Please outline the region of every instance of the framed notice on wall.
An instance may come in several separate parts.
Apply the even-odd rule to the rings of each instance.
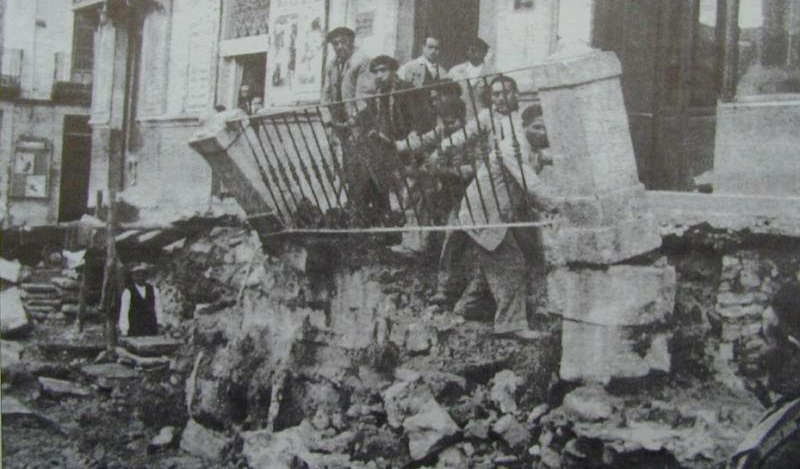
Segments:
[[[11,178],[11,197],[20,198],[46,198],[50,195],[48,190],[51,148],[47,141],[38,139],[21,139],[15,147]]]
[[[271,106],[286,106],[293,103],[318,100],[321,88],[326,17],[326,0],[273,0],[270,15],[270,44],[267,63],[267,90],[266,103]]]

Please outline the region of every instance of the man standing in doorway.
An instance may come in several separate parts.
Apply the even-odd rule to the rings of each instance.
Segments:
[[[159,293],[158,289],[147,281],[148,270],[146,264],[137,264],[130,269],[132,283],[122,292],[119,313],[119,324],[121,335],[133,337],[144,336],[153,336],[159,334],[159,324],[161,320],[161,311]]]
[[[475,99],[475,106],[478,110],[483,109],[486,105],[487,98],[484,93],[485,91],[485,84],[484,80],[479,78],[493,74],[494,70],[485,61],[490,46],[480,38],[476,37],[469,44],[467,48],[467,56],[468,60],[451,68],[449,72],[450,78],[460,83],[464,89],[473,88],[473,98],[467,95],[467,99]],[[467,107],[468,120],[474,117],[474,109],[470,103]],[[469,80],[469,86],[465,83]],[[493,77],[488,78],[490,81]]]
[[[441,47],[441,43],[439,39],[434,36],[428,36],[426,39],[422,49],[422,55],[400,67],[398,74],[401,79],[411,83],[416,87],[428,86],[436,83],[442,80],[449,78],[447,70],[439,63]]]

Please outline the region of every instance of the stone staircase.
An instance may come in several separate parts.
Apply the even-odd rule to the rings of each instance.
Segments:
[[[28,274],[20,285],[21,291],[21,298],[24,308],[31,320],[41,322],[52,319],[70,319],[76,317],[78,309],[80,281],[65,275],[61,269],[38,269]]]

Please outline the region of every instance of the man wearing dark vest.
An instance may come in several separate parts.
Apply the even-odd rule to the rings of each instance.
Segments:
[[[147,266],[143,264],[137,264],[130,269],[132,283],[122,292],[119,314],[119,324],[121,335],[133,337],[158,335],[161,316],[160,302],[158,289],[147,281]]]

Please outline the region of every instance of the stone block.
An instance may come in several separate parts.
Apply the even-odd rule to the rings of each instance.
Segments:
[[[569,321],[565,321],[562,328],[562,355],[560,369],[560,378],[569,381],[608,382],[612,378],[633,378],[647,376],[652,370],[669,372],[671,364],[667,336],[659,333],[650,333],[634,328],[595,325]]]
[[[172,353],[178,349],[182,344],[182,342],[169,337],[159,336],[147,336],[145,337],[125,337],[120,339],[121,344],[134,353],[143,356],[159,356]]]
[[[220,460],[231,441],[231,439],[219,433],[204,427],[194,420],[189,420],[183,431],[180,445],[180,449],[189,454],[214,461]]]
[[[459,427],[445,410],[435,400],[431,399],[421,407],[419,413],[406,419],[403,423],[403,427],[408,438],[410,454],[415,461],[424,459],[445,439],[454,435],[459,431]]]
[[[674,268],[662,261],[661,265],[644,266],[626,265],[611,266],[605,269],[572,269],[565,267],[559,268],[548,275],[547,284],[548,311],[569,320],[608,326],[641,326],[661,321],[673,311],[675,302],[676,276]]]
[[[9,282],[13,284],[18,283],[20,275],[21,265],[18,260],[10,261],[4,258],[0,258],[0,279],[5,282]]]
[[[39,377],[38,380],[43,392],[48,395],[55,398],[67,396],[86,397],[91,396],[91,392],[78,384],[67,381],[44,377]]]
[[[632,143],[619,77],[621,70],[620,63],[613,53],[594,52],[569,59],[551,61],[534,68],[533,73],[538,87],[549,139],[554,156],[553,166],[547,173],[543,173],[543,179],[564,196],[590,196],[610,190],[634,186],[639,183]]]
[[[583,227],[602,227],[612,225],[623,220],[628,220],[646,212],[648,208],[644,187],[641,183],[631,186],[591,196],[568,197],[559,209],[561,217],[572,226]]]
[[[609,419],[625,407],[625,403],[622,399],[609,395],[602,387],[596,386],[588,386],[575,389],[566,395],[563,401],[562,408],[568,415],[582,422],[604,421]]]
[[[633,218],[607,226],[596,228],[575,227],[567,225],[558,225],[542,228],[542,239],[547,262],[551,265],[562,265],[568,263],[585,263],[603,265],[618,263],[636,256],[658,249],[661,245],[662,238],[656,229],[654,217],[649,212]]]
[[[0,292],[0,305],[2,305],[2,314],[0,314],[0,334],[5,338],[12,338],[26,336],[30,331],[30,323],[27,316],[20,297],[20,289],[13,287]]]

